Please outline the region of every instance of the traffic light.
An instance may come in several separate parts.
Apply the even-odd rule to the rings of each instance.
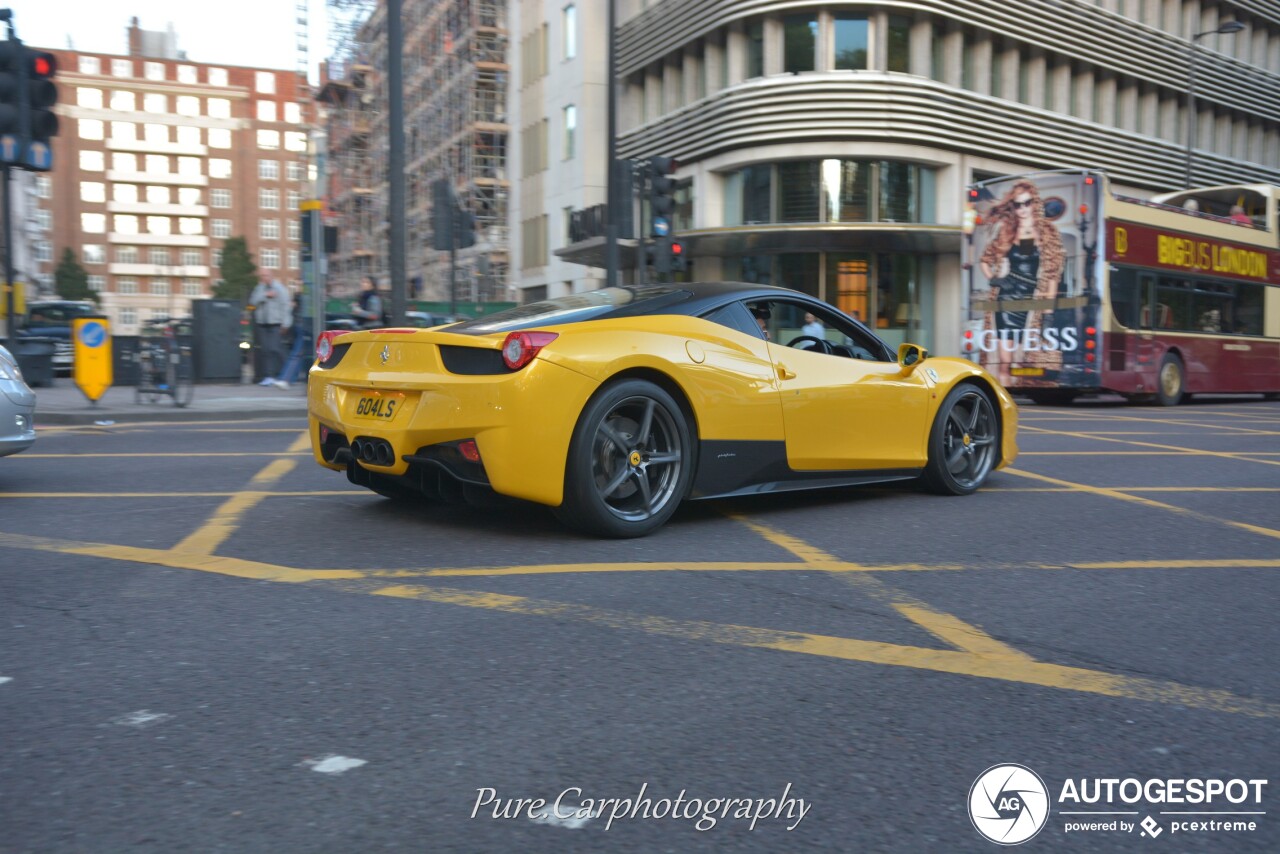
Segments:
[[[51,139],[58,134],[59,122],[53,110],[58,94],[54,79],[57,69],[55,56],[48,52],[28,48],[18,39],[13,38],[0,43],[0,162],[36,171],[48,171],[52,166]]]
[[[683,242],[677,239],[670,239],[669,243],[670,263],[671,272],[685,272],[688,268],[688,263]]]
[[[59,122],[53,110],[58,94],[54,79],[57,70],[56,57],[47,51],[24,49],[27,75],[27,118],[26,122],[27,148],[26,164],[31,170],[46,171],[52,167],[52,138],[58,134]]]
[[[675,180],[670,176],[676,169],[676,160],[670,157],[657,156],[649,158],[646,164],[651,235],[658,238],[667,237],[671,232],[671,219],[675,206],[674,192],[675,188]]]
[[[477,218],[471,212],[459,209],[453,213],[453,221],[456,232],[456,248],[467,248],[475,245],[476,241],[475,227]]]
[[[456,206],[456,200],[448,179],[440,178],[433,181],[433,249],[447,251],[453,248],[453,240],[455,225],[454,210]]]

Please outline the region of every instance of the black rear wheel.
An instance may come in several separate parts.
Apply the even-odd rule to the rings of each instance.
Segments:
[[[644,536],[669,520],[688,490],[693,461],[693,442],[684,414],[671,396],[661,388],[645,380],[626,380],[604,388],[585,408],[575,429],[567,458],[564,500],[555,513],[566,524],[599,535],[621,538]]]
[[[1000,435],[999,419],[987,394],[975,385],[966,383],[957,386],[947,395],[936,415],[929,439],[929,454],[923,477],[925,485],[933,492],[951,495],[965,495],[974,492],[983,484],[998,460]]]

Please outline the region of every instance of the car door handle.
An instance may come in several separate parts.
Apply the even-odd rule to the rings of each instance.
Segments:
[[[796,377],[796,374],[781,364],[776,365],[778,379],[787,380],[792,379]]]

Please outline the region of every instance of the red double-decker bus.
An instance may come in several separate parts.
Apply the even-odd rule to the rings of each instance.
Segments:
[[[1131,400],[1175,405],[1194,393],[1261,393],[1273,399],[1280,396],[1280,188],[1267,185],[1224,186],[1183,191],[1146,200],[1112,194],[1104,172],[1077,170],[1006,176],[972,185],[968,190],[964,268],[968,286],[963,345],[966,355],[984,365],[1013,392],[1043,403],[1063,403],[1083,394],[1115,392]]]

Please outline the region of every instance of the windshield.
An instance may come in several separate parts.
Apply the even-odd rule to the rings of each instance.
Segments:
[[[626,309],[627,314],[642,314],[669,301],[661,298],[684,294],[683,290],[666,286],[635,287],[616,287],[558,297],[508,309],[488,316],[474,319],[451,327],[449,331],[473,334],[487,334],[541,326],[556,325],[585,321]]]
[[[27,322],[27,327],[49,327],[68,326],[72,319],[93,313],[93,306],[87,304],[67,303],[65,304],[37,304],[31,306]]]

